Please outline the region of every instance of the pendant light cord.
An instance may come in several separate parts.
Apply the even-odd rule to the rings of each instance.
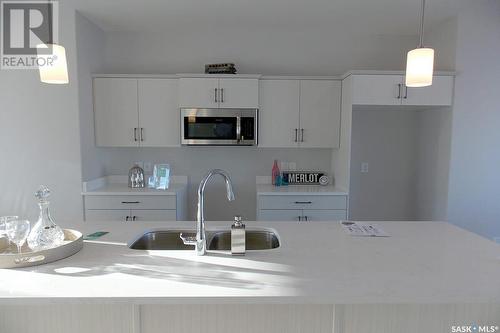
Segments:
[[[48,13],[48,17],[49,23],[48,27],[49,41],[50,44],[54,44],[53,33],[53,10],[53,3],[50,1],[48,1],[47,5]]]
[[[421,13],[420,31],[419,34],[419,48],[423,48],[423,42],[424,28],[425,10],[425,0],[422,0]]]

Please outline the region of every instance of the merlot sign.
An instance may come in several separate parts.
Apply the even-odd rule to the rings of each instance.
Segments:
[[[319,172],[297,171],[283,171],[283,183],[291,185],[324,185],[328,184],[328,178],[324,172]],[[326,184],[325,182],[326,179]]]

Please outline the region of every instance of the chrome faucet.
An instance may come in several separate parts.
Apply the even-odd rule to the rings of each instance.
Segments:
[[[233,201],[235,197],[233,191],[231,179],[226,171],[219,169],[212,169],[201,181],[198,190],[198,202],[197,221],[196,240],[188,238],[184,238],[182,234],[181,237],[185,244],[194,245],[197,255],[206,255],[206,246],[207,246],[205,229],[204,208],[204,204],[205,188],[207,183],[212,176],[217,174],[223,177],[226,185],[227,197],[229,201]]]

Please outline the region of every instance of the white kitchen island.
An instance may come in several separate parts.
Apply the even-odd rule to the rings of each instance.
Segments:
[[[155,251],[133,250],[128,247],[136,238],[147,230],[164,229],[194,229],[195,221],[123,223],[124,222],[87,222],[77,227],[85,234],[97,231],[111,232],[95,241],[86,241],[83,250],[69,258],[42,266],[13,270],[0,270],[0,332],[58,332],[60,325],[73,325],[72,329],[61,332],[249,332],[360,332],[411,332],[449,332],[452,325],[466,325],[473,321],[479,325],[500,325],[500,245],[446,223],[438,222],[377,222],[391,237],[351,237],[344,232],[338,222],[247,222],[247,228],[269,228],[279,235],[280,247],[272,250],[250,251],[243,257],[234,257],[226,252],[213,251],[202,257],[196,256],[194,251]],[[207,230],[229,228],[230,222],[207,222]]]

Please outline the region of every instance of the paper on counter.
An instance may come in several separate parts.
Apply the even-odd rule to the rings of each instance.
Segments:
[[[387,233],[377,225],[372,223],[356,222],[346,221],[342,221],[341,224],[344,229],[347,233],[352,236],[358,236],[381,237],[388,237],[391,236]]]

